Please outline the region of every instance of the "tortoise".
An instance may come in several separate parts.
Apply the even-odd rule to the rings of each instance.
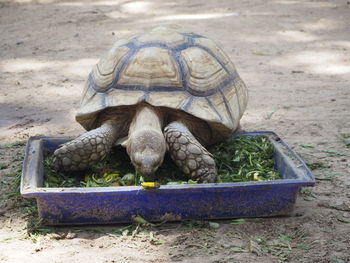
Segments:
[[[218,142],[228,137],[238,128],[240,120],[247,104],[248,96],[246,87],[229,58],[215,42],[199,34],[181,32],[172,28],[162,26],[135,37],[117,41],[112,48],[92,69],[85,86],[76,119],[88,132],[73,140],[64,144],[54,152],[53,164],[56,169],[67,171],[83,170],[103,159],[110,151],[114,144],[120,144],[125,147],[133,165],[147,180],[163,162],[164,154],[168,151],[172,159],[182,171],[192,179],[201,182],[215,182],[217,173],[214,159],[205,147]]]

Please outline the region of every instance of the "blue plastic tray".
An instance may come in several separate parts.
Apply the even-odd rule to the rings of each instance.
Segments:
[[[311,186],[315,185],[315,179],[300,157],[295,154],[274,132],[252,132],[239,135],[266,136],[274,146],[275,167],[281,175],[282,180],[250,182],[184,185],[164,185],[158,189],[146,190],[138,186],[83,188],[79,187],[73,188],[43,188],[43,149],[53,151],[69,139],[65,138],[36,136],[29,138],[26,148],[21,181],[21,195],[27,198],[36,198],[40,217],[48,224],[56,225],[63,224],[81,224],[124,223],[131,222],[133,216],[138,215],[149,221],[161,221],[166,220],[171,221],[195,219],[217,219],[251,217],[264,217],[290,214],[293,209],[299,187],[304,186]]]

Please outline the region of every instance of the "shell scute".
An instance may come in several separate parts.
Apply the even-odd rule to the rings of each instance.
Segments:
[[[107,55],[100,59],[100,60],[94,67],[91,74],[97,87],[102,90],[108,88],[109,86],[113,81],[115,77],[115,70],[120,62],[121,62],[122,58],[127,55],[130,50],[128,47],[124,46],[120,47],[113,47],[112,49]]]
[[[234,66],[231,62],[229,58],[218,45],[218,44],[213,41],[213,40],[206,38],[196,38],[194,41],[195,45],[206,49],[211,51],[223,64],[228,71],[235,71],[235,67]]]
[[[125,68],[121,73],[121,76],[117,84],[126,85],[142,85],[146,87],[157,86],[181,86],[181,81],[178,68],[176,63],[168,50],[157,47],[150,47],[141,49],[130,59],[128,64]]]
[[[186,43],[186,38],[183,34],[179,34],[177,31],[173,30],[169,30],[169,29],[170,28],[161,26],[155,28],[149,32],[141,35],[142,36],[137,37],[137,43],[140,45],[146,45],[149,43],[161,43],[173,48],[182,44]]]
[[[109,107],[113,107],[115,105],[134,105],[141,101],[145,93],[142,91],[130,91],[118,89],[111,89],[108,94],[107,99],[107,103]]]
[[[204,92],[211,89],[219,84],[229,77],[228,73],[216,59],[203,49],[196,47],[192,47],[182,51],[181,53],[187,66],[188,77],[188,81],[190,89],[201,92]]]

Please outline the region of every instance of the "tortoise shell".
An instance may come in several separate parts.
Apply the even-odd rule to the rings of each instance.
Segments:
[[[214,132],[222,136],[228,136],[238,127],[240,119],[246,107],[248,96],[246,87],[229,58],[215,42],[201,35],[190,33],[182,33],[166,27],[158,27],[147,33],[127,40],[118,40],[113,47],[97,64],[89,75],[84,91],[79,111],[76,116],[76,120],[87,130],[94,129],[97,125],[96,119],[105,109],[118,108],[123,108],[145,102],[157,107],[165,107],[170,110],[185,112],[208,123]]]

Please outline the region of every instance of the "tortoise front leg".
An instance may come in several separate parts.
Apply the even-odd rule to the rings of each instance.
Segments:
[[[166,140],[169,152],[173,160],[184,173],[190,175],[191,179],[198,180],[198,182],[211,183],[216,181],[217,172],[214,160],[211,155],[196,139],[189,130],[183,123],[179,122],[172,122],[164,129],[164,133]]]
[[[58,149],[54,152],[53,163],[56,170],[73,171],[83,170],[96,163],[105,157],[110,151],[113,145],[118,137],[118,131],[117,126],[110,122],[105,122],[102,126],[98,128],[85,133],[77,138],[71,141],[64,144]]]

